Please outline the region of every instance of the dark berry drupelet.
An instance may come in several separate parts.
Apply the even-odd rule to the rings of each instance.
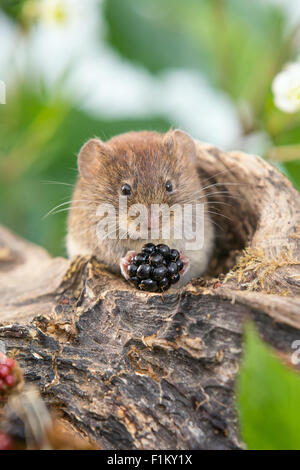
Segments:
[[[128,266],[129,281],[136,287],[141,290],[151,292],[163,292],[169,289],[170,285],[177,283],[180,279],[180,273],[183,268],[183,263],[180,258],[180,253],[175,249],[171,249],[165,244],[154,245],[153,243],[148,243],[142,248],[142,252],[135,255]]]
[[[150,254],[149,255],[155,252],[156,250],[156,248],[154,244],[152,243],[147,243],[142,249],[142,253],[146,254]]]

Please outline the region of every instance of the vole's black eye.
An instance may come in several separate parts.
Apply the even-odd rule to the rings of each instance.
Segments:
[[[129,196],[131,193],[131,186],[129,184],[125,183],[125,184],[121,186],[123,187],[121,189],[122,195]]]
[[[167,181],[166,184],[166,191],[168,192],[172,192],[173,190],[172,182],[171,181]]]

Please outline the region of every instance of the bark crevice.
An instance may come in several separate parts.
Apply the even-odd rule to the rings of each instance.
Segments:
[[[300,337],[300,196],[287,180],[263,160],[237,152],[225,153],[210,146],[198,143],[199,165],[209,184],[216,184],[225,193],[212,195],[227,218],[214,214],[214,220],[223,229],[218,232],[216,256],[211,264],[211,273],[204,279],[194,280],[180,291],[170,290],[164,296],[137,291],[118,275],[113,274],[94,258],[81,257],[71,261],[61,258],[52,259],[43,249],[21,239],[4,228],[0,228],[0,340],[11,354],[15,356],[23,370],[26,381],[35,383],[47,403],[80,434],[97,442],[100,447],[114,449],[233,449],[241,447],[234,401],[234,385],[241,357],[243,323],[248,317],[255,323],[262,337],[277,349],[288,360],[292,352],[291,343]]]

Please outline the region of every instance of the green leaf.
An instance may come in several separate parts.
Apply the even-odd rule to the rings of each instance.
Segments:
[[[299,191],[300,189],[300,112],[292,114],[283,113],[275,108],[274,103],[271,104],[269,99],[268,106],[269,110],[266,114],[267,118],[266,127],[269,132],[274,143],[275,153],[275,160],[280,163],[281,169]],[[272,148],[269,157],[272,162]]]
[[[117,49],[122,55],[134,62],[139,63],[147,67],[150,71],[154,72],[171,67],[176,67],[179,65],[187,67],[194,67],[200,64],[197,49],[191,40],[177,26],[168,15],[170,8],[170,2],[167,0],[163,6],[155,0],[151,2],[143,0],[128,0],[125,2],[122,0],[110,0],[105,2],[104,13],[109,26],[107,35],[107,39],[111,45]]]
[[[285,366],[275,357],[270,348],[265,345],[259,338],[252,325],[247,325],[246,332],[244,354],[244,358],[237,386],[238,393],[237,397],[240,416],[242,436],[250,450],[277,450],[300,449],[300,376]]]
[[[21,25],[19,26],[25,26],[24,22],[24,18],[22,18],[22,10],[27,0],[0,0],[0,10],[4,11],[4,13],[10,17],[10,19]]]
[[[288,177],[297,189],[300,191],[300,159],[294,161],[288,162],[283,164],[285,169],[285,171]]]
[[[190,68],[198,70],[208,78],[211,84],[225,90],[236,100],[246,99],[260,112],[270,82],[277,70],[281,66],[279,58],[283,41],[284,15],[281,9],[270,5],[266,6],[259,0],[253,0],[248,4],[239,0],[165,0],[125,0],[106,0],[104,4],[104,12],[107,25],[107,40],[116,50],[129,60],[140,64],[155,72],[169,68]]]

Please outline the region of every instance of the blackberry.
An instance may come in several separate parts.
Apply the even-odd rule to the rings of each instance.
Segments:
[[[148,291],[153,292],[157,291],[158,286],[157,282],[153,280],[148,278],[149,279],[144,279],[140,282],[139,287],[139,289]]]
[[[178,272],[180,272],[183,268],[184,265],[183,264],[182,260],[179,258],[176,262],[176,263],[178,267]]]
[[[132,259],[128,267],[129,280],[134,286],[140,290],[151,292],[163,292],[169,289],[170,285],[177,283],[180,279],[180,273],[183,268],[183,263],[180,258],[180,253],[175,249],[170,249],[167,245],[163,244],[154,245],[153,243],[148,243],[143,246],[141,253],[136,254]]]
[[[170,253],[170,249],[167,245],[163,244],[158,244],[156,248],[157,252],[161,254],[165,258],[167,258],[168,257]]]
[[[177,263],[171,261],[168,266],[168,274],[170,278],[173,278],[178,272],[178,268]]]
[[[166,290],[170,287],[170,281],[168,277],[164,277],[158,284],[160,289],[165,291]]]
[[[131,278],[134,278],[136,275],[138,267],[136,264],[130,264],[128,267],[128,273]]]
[[[152,268],[149,264],[142,264],[138,267],[137,272],[137,277],[143,280],[144,279],[149,279],[151,274]]]
[[[142,252],[146,254],[151,254],[155,252],[155,248],[156,249],[154,244],[152,243],[148,243],[142,248]]]
[[[149,259],[149,263],[154,267],[156,267],[162,264],[164,260],[164,258],[162,254],[158,253],[153,253],[155,254],[150,255]]]
[[[159,281],[163,279],[166,275],[168,271],[167,267],[163,264],[153,269],[152,276],[153,279]]]
[[[179,250],[173,249],[171,250],[170,251],[169,257],[171,261],[176,261],[178,260],[180,255],[178,251]]]
[[[135,255],[132,260],[132,263],[138,266],[144,263],[148,260],[148,256],[144,253],[140,253],[136,255]]]
[[[171,284],[173,284],[177,283],[180,279],[180,275],[177,273],[173,275],[170,279]]]

